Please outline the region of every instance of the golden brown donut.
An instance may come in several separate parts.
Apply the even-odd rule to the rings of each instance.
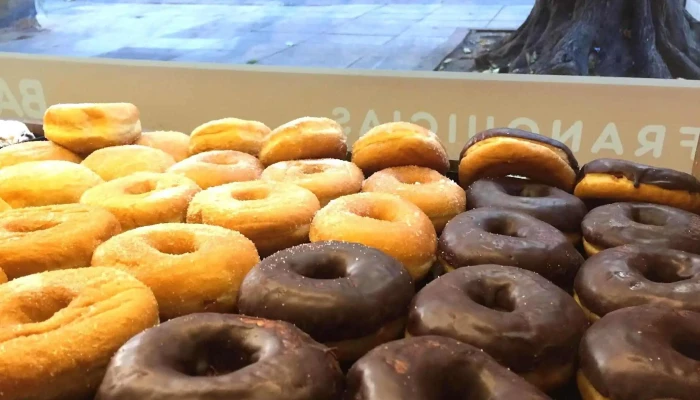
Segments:
[[[0,284],[4,283],[8,281],[8,279],[6,275],[2,269],[0,269]]]
[[[369,176],[373,173],[386,168],[412,165],[429,168],[437,171],[442,174],[446,173],[449,168],[449,159],[445,148],[435,133],[418,125],[406,122],[392,122],[379,125],[371,129],[356,141],[352,149],[352,161],[365,172],[365,176]]]
[[[208,122],[194,129],[190,135],[189,150],[192,155],[206,151],[217,150],[232,150],[244,152],[254,156],[258,156],[265,136],[270,132],[270,128],[261,122],[255,121],[244,120],[236,118],[226,118]]]
[[[77,163],[81,162],[82,158],[76,154],[50,141],[36,141],[34,142],[26,142],[0,148],[0,168],[31,161],[47,161],[51,160],[66,161]]]
[[[257,180],[260,176],[263,170],[262,163],[256,158],[247,153],[231,150],[219,150],[217,151],[209,151],[197,154],[186,159],[170,167],[167,172],[183,175],[193,180],[203,189],[234,182]]]
[[[294,120],[277,127],[265,137],[259,156],[263,164],[267,166],[278,162],[291,160],[332,158],[345,159],[347,154],[346,136],[341,126],[335,121],[327,118],[303,117]]]
[[[161,150],[150,147],[137,145],[127,145],[109,147],[97,150],[84,159],[81,164],[101,176],[103,180],[109,181],[138,172],[151,172],[162,173],[175,164],[174,159],[167,153]]]
[[[217,226],[194,224],[169,223],[138,228],[113,237],[98,247],[93,254],[91,266],[110,266],[130,273],[150,288],[157,299],[162,320],[199,312],[231,313],[235,311],[238,291],[245,276],[260,260],[254,244],[240,233]]]
[[[106,209],[116,216],[120,223],[123,231],[131,230],[137,227],[170,222],[184,222],[188,206],[193,196],[201,190],[192,180],[176,174],[164,173],[139,172],[129,176],[113,180],[97,186],[85,192],[79,201],[84,204],[90,204],[102,207]]]
[[[416,205],[393,194],[379,193],[359,193],[335,199],[317,213],[313,220],[309,236],[312,242],[333,240],[360,243],[383,251],[401,261],[415,281],[422,279],[428,272],[434,261],[437,244],[437,236],[433,225],[428,217]]]
[[[153,131],[151,132],[143,132],[138,140],[133,144],[138,145],[147,146],[161,150],[169,154],[177,162],[181,161],[189,156],[189,146],[190,136],[184,133],[175,131]]]
[[[457,184],[438,172],[428,168],[411,166],[388,168],[375,173],[363,183],[362,192],[378,192],[395,194],[417,205],[431,220],[437,232],[441,232],[448,221],[466,210],[466,195],[464,190]]]
[[[92,398],[104,376],[108,363],[117,350],[132,337],[158,323],[158,309],[153,293],[142,283],[127,273],[111,268],[82,268],[47,272],[23,277],[0,286],[0,378],[0,395],[3,399],[14,400],[22,399],[31,400],[80,399]]]
[[[314,215],[320,208],[319,201],[313,193],[306,189],[294,184],[262,181],[249,181],[232,183],[207,189],[196,195],[192,201],[187,213],[187,222],[215,225],[238,231],[254,242],[262,258],[279,250],[303,243],[308,242],[309,228]]]
[[[317,197],[322,207],[332,200],[342,196],[359,192],[364,178],[362,171],[354,164],[346,161],[335,159],[320,159],[312,160],[282,161],[268,166],[261,175],[261,179],[269,181],[275,181],[291,183],[301,186],[313,192]]]
[[[43,129],[46,138],[78,154],[86,154],[105,147],[130,144],[137,140],[141,134],[141,126],[139,110],[135,105],[127,103],[90,103],[86,104],[60,104],[49,107],[45,112]]]
[[[104,182],[97,174],[82,165],[66,161],[32,161],[0,169],[0,197],[13,208],[31,207],[58,204],[77,203],[85,191]]]

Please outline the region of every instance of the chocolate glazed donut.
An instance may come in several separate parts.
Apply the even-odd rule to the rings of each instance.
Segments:
[[[502,400],[546,400],[550,398],[523,379],[500,365],[483,351],[464,343],[449,338],[437,336],[423,336],[395,341],[376,348],[355,363],[348,373],[346,390],[343,400],[431,400],[435,399]]]
[[[700,313],[684,310],[675,310],[665,307],[648,305],[617,310],[600,319],[585,333],[580,348],[580,368],[577,379],[583,400],[697,400],[700,395]]]
[[[333,241],[327,241],[301,245],[280,251],[265,259],[249,272],[241,287],[238,303],[239,311],[243,314],[290,322],[333,349],[340,361],[353,362],[377,345],[400,337],[403,333],[409,304],[414,294],[414,286],[410,275],[397,260],[376,249],[361,244]]]
[[[173,319],[134,337],[122,347],[112,359],[95,400],[217,400],[240,399],[273,400],[335,400],[342,394],[343,375],[330,350],[288,323],[233,315],[202,313]]]
[[[455,270],[430,283],[414,297],[410,310],[406,332],[412,336],[435,335],[446,336],[482,349],[500,363],[546,392],[553,390],[565,385],[574,374],[574,364],[580,340],[588,324],[586,317],[571,296],[538,274],[518,268],[494,265],[480,265]]]

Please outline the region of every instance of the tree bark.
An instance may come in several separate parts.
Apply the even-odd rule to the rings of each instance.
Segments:
[[[700,24],[685,9],[685,2],[681,0],[537,0],[527,20],[508,38],[496,48],[476,58],[476,69],[498,68],[500,72],[539,74],[573,75],[624,76],[632,77],[700,79]]]
[[[0,29],[7,28],[29,29],[40,27],[36,18],[37,12],[35,0],[0,0]]]

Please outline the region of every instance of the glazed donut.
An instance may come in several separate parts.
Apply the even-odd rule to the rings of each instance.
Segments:
[[[310,236],[311,242],[328,241],[333,240],[360,243],[380,250],[400,261],[414,280],[418,281],[425,277],[434,262],[437,238],[434,228],[429,218],[415,205],[395,195],[380,193],[358,193],[333,200],[316,214],[311,225]]]
[[[352,162],[362,169],[366,176],[383,169],[411,165],[433,169],[444,175],[449,169],[449,159],[445,148],[435,133],[418,125],[406,122],[393,122],[379,125],[371,129],[359,138],[352,147]]]
[[[538,183],[556,187],[570,193],[574,188],[578,171],[578,162],[569,148],[561,142],[541,135],[517,129],[503,128],[485,130],[471,138],[466,144],[460,154],[459,173],[459,183],[466,188],[478,179],[492,177],[501,177],[509,175],[515,175],[527,177]]]
[[[360,192],[364,178],[362,171],[352,163],[336,159],[319,159],[313,160],[283,161],[267,166],[261,176],[262,180],[292,183],[308,189],[316,195],[322,207],[328,204],[332,200],[347,195]]]
[[[32,207],[59,204],[77,203],[84,192],[104,182],[99,176],[84,166],[69,161],[37,161],[23,163],[0,169],[0,197],[13,208]]]
[[[448,272],[457,268],[485,264],[493,264],[517,267],[535,272],[559,286],[566,289],[570,288],[577,272],[584,260],[567,238],[554,227],[531,216],[517,211],[501,209],[482,208],[468,211],[457,216],[447,224],[438,242],[438,259]]]
[[[147,172],[162,173],[175,164],[174,159],[164,151],[150,147],[137,145],[127,145],[109,147],[97,150],[85,158],[81,164],[99,175],[103,180],[108,181],[127,176],[137,172]]]
[[[586,215],[582,222],[583,243],[586,253],[591,256],[604,249],[629,244],[638,244],[646,247],[674,249],[693,253],[700,254],[700,216],[692,213],[671,207],[646,203],[614,203],[595,208]]]
[[[236,118],[226,118],[208,122],[194,129],[190,135],[189,150],[191,155],[203,152],[215,150],[233,150],[243,152],[257,157],[261,149],[264,137],[270,132],[270,128],[261,122],[255,121],[244,120]]]
[[[109,268],[82,268],[41,273],[16,279],[0,286],[0,389],[2,398],[10,400],[23,399],[42,400],[92,398],[100,383],[110,360],[117,350],[133,336],[158,322],[157,304],[151,291],[135,278],[124,272]]]
[[[458,185],[438,172],[428,168],[412,166],[388,168],[375,173],[362,184],[362,192],[378,192],[395,194],[411,202],[420,208],[431,220],[435,228],[436,232],[440,233],[448,221],[466,210],[465,191]]]
[[[189,157],[189,146],[190,136],[184,133],[175,131],[154,131],[152,132],[143,132],[138,140],[133,144],[138,145],[151,147],[165,152],[171,156],[175,162],[179,162]]]
[[[131,144],[137,140],[141,134],[141,125],[139,111],[135,105],[127,103],[102,103],[100,104],[60,104],[49,107],[45,112],[43,129],[47,139],[72,151],[79,154],[86,154],[105,147]]]
[[[578,384],[583,400],[634,400],[650,399],[696,400],[700,391],[700,371],[699,348],[697,339],[700,335],[700,313],[684,310],[675,310],[667,307],[647,305],[617,310],[605,316],[588,329],[582,340],[580,350],[580,368],[577,378]]]
[[[580,340],[588,325],[586,317],[571,296],[536,273],[519,268],[494,265],[480,265],[455,270],[428,284],[413,299],[408,317],[407,334],[414,336],[435,335],[449,337],[482,349],[500,363],[546,392],[565,385],[575,373],[574,365]]]
[[[188,206],[191,200],[200,189],[194,182],[187,178],[179,175],[166,173],[138,172],[126,177],[120,178],[104,183],[86,191],[80,199],[81,203],[99,206],[106,209],[116,216],[120,223],[123,231],[131,230],[137,227],[170,222],[184,222]]]
[[[257,158],[246,153],[230,150],[220,150],[218,151],[209,151],[197,154],[178,163],[169,168],[167,172],[183,175],[191,179],[203,189],[234,182],[257,180],[260,176],[263,170],[263,166]]]
[[[238,306],[240,313],[275,320],[282,320],[292,323],[318,341],[330,347],[340,362],[353,362],[378,345],[398,338],[402,335],[405,324],[405,316],[414,293],[414,286],[409,274],[398,261],[380,251],[357,243],[335,242],[330,241],[299,245],[276,253],[262,261],[246,277],[241,287]]]
[[[299,186],[285,183],[272,183],[264,181],[249,181],[232,183],[207,189],[196,195],[190,204],[187,214],[187,222],[215,225],[238,231],[254,242],[262,258],[279,250],[303,243],[308,242],[310,225],[313,217],[320,207],[318,200],[313,193]]]
[[[289,122],[276,128],[265,137],[259,156],[264,165],[268,166],[278,162],[305,159],[319,159],[330,158],[345,159],[347,155],[346,137],[341,126],[333,120],[327,118],[303,117]]]
[[[335,400],[341,397],[343,385],[343,375],[330,350],[314,341],[307,335],[289,323],[234,315],[202,313],[171,320],[137,335],[125,344],[113,358],[95,400],[134,400],[138,399],[163,400],[221,399],[292,400]]]
[[[53,160],[60,161],[66,161],[74,163],[80,163],[83,159],[76,154],[50,141],[36,141],[32,142],[25,142],[2,148],[0,148],[0,169],[17,164],[34,161],[49,161]]]
[[[570,242],[576,244],[581,242],[581,222],[588,211],[585,204],[578,198],[560,189],[550,186],[534,183],[528,180],[508,177],[503,178],[483,179],[474,182],[466,188],[466,194],[468,208],[472,209],[488,207],[514,210],[525,213],[551,225],[566,235]]]
[[[500,365],[486,353],[472,346],[447,337],[433,336],[423,336],[399,340],[377,347],[358,361],[347,374],[345,400],[416,400],[439,399],[500,400],[550,400],[547,396],[522,378]]]

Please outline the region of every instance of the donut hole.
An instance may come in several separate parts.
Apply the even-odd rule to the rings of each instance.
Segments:
[[[510,295],[507,287],[501,287],[494,290],[490,290],[487,288],[470,288],[466,293],[472,301],[484,307],[492,310],[507,313],[515,311],[515,303]]]
[[[168,236],[160,236],[152,237],[150,241],[151,246],[160,253],[171,255],[182,255],[196,252],[197,250],[194,235],[189,232],[176,232],[168,233]]]
[[[301,275],[307,278],[321,280],[329,280],[346,278],[348,275],[345,262],[341,258],[330,256],[315,261],[302,263],[292,266],[292,269]]]
[[[652,282],[659,283],[674,283],[690,279],[692,277],[683,277],[679,276],[674,268],[669,268],[664,265],[664,260],[658,260],[658,263],[654,263],[646,268],[640,268],[642,275],[648,280]]]
[[[382,207],[376,206],[378,205],[369,204],[355,208],[349,210],[354,214],[360,217],[368,218],[381,221],[393,222],[394,220],[392,214],[388,212]]]
[[[267,198],[270,194],[270,190],[267,188],[250,188],[252,189],[242,190],[231,193],[232,198],[236,200],[243,201],[247,201],[262,200]]]
[[[328,170],[328,166],[320,164],[301,164],[300,167],[300,172],[303,174],[310,175],[315,174],[322,173]]]
[[[666,214],[655,208],[651,208],[633,207],[630,211],[630,219],[635,222],[641,224],[645,225],[658,226],[663,226],[667,225],[667,218]]]
[[[41,291],[30,292],[26,292],[27,298],[22,299],[20,309],[22,315],[24,316],[23,323],[39,323],[44,322],[52,318],[58,312],[68,307],[74,297],[66,288],[50,287]]]
[[[257,357],[254,352],[249,351],[233,340],[229,336],[219,335],[200,344],[185,367],[183,373],[192,377],[211,377],[220,376],[232,373],[253,364],[257,361]]]
[[[232,165],[238,163],[238,160],[231,158],[229,154],[222,154],[212,154],[207,157],[204,161],[205,163],[219,165]]]
[[[517,230],[514,225],[505,220],[501,219],[495,219],[487,222],[485,229],[488,232],[495,235],[499,235],[513,237],[520,237]]]
[[[131,195],[139,195],[149,193],[156,189],[155,182],[151,181],[140,181],[138,182],[134,182],[130,185],[124,188],[124,193]]]
[[[410,185],[415,185],[428,184],[434,182],[430,174],[423,173],[419,173],[415,172],[416,173],[408,173],[400,174],[396,175],[396,178],[400,183]]]
[[[23,220],[22,221],[16,220],[10,221],[3,226],[3,228],[5,231],[17,233],[28,233],[41,231],[50,229],[60,224],[60,221],[52,220],[42,220]]]
[[[687,358],[700,362],[700,345],[698,345],[697,341],[690,337],[684,336],[676,339],[672,341],[672,346],[674,350]]]
[[[534,185],[527,185],[519,189],[515,195],[516,196],[521,197],[538,198],[547,197],[550,192],[550,188],[546,186]]]

